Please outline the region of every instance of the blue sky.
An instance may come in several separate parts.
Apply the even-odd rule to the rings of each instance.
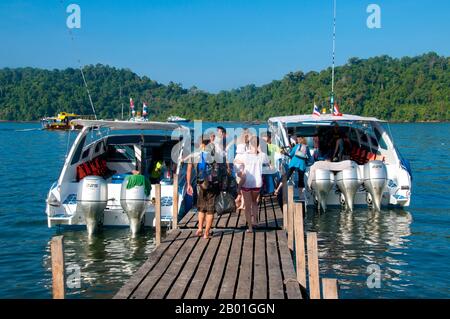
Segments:
[[[202,89],[212,92],[234,88],[248,84],[262,85],[293,71],[322,70],[331,64],[332,15],[332,0],[154,0],[15,0],[0,0],[0,67],[16,67],[29,66],[53,69],[77,66],[78,59],[83,65],[100,63],[129,68],[140,75],[146,75],[159,82],[166,83],[173,81],[188,87],[195,85]],[[364,58],[384,54],[398,57],[434,51],[442,55],[450,56],[450,0],[370,0],[337,0],[337,64],[344,64],[351,56]],[[66,23],[66,8],[71,2],[81,6],[82,29],[74,31],[74,41],[70,38]],[[373,2],[381,7],[382,29],[369,29],[366,25],[368,14],[365,9]]]

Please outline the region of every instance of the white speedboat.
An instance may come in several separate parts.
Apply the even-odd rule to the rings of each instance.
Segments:
[[[191,120],[187,119],[177,116],[169,116],[167,119],[168,122],[177,123],[186,123],[191,122],[189,121]]]
[[[178,190],[180,199],[184,198],[185,189],[183,172],[177,162],[181,157],[184,143],[183,134],[187,128],[175,123],[147,122],[76,120],[77,124],[83,127],[72,146],[66,159],[58,180],[52,186],[48,194],[46,209],[49,227],[60,225],[75,226],[86,225],[90,234],[102,226],[131,226],[133,234],[143,225],[153,227],[155,207],[153,202],[155,189],[153,186],[150,194],[145,194],[144,185],[128,189],[126,180],[133,170],[147,177],[155,160],[163,161],[166,170],[160,178],[161,190],[162,222],[172,221],[173,173],[179,174]],[[181,199],[176,211],[179,212],[183,204]]]
[[[273,137],[273,142],[281,148],[288,150],[292,147],[293,136],[300,135],[307,138],[311,154],[316,156],[316,162],[308,167],[305,174],[305,188],[303,194],[298,194],[298,187],[296,197],[305,201],[306,205],[314,205],[325,210],[330,206],[346,206],[350,211],[355,206],[370,206],[377,210],[384,206],[408,207],[410,203],[411,197],[411,184],[412,176],[409,164],[401,155],[395,146],[389,131],[384,128],[389,124],[375,118],[364,117],[349,115],[335,116],[330,113],[319,115],[302,115],[275,117],[269,119],[268,124]],[[329,157],[335,149],[334,143],[329,143],[337,131],[340,136],[345,138],[347,152],[340,159]],[[285,155],[278,155],[278,169],[283,173],[286,169],[289,158]],[[320,146],[315,151],[314,146]]]

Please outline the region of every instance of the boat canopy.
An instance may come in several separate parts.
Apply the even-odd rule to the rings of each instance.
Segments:
[[[363,117],[354,115],[344,114],[341,116],[335,116],[331,114],[323,114],[319,116],[310,114],[306,115],[296,115],[275,117],[269,118],[269,122],[275,123],[280,122],[286,124],[306,122],[311,122],[320,125],[320,123],[326,123],[343,121],[350,122],[387,122],[373,117]]]
[[[76,125],[80,125],[84,127],[89,127],[108,128],[112,130],[148,130],[171,131],[176,130],[182,128],[182,126],[176,123],[157,122],[149,121],[136,122],[126,121],[117,121],[95,120],[84,120],[78,119],[73,121]]]

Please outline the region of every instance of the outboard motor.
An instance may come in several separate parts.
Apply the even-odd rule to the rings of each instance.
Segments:
[[[353,211],[354,199],[357,191],[361,184],[358,177],[358,172],[356,164],[352,163],[352,167],[341,171],[336,174],[336,183],[338,187],[344,196],[347,210]]]
[[[312,182],[312,187],[314,190],[318,200],[319,204],[319,211],[321,207],[324,212],[325,212],[327,208],[327,198],[329,193],[333,186],[334,182],[334,175],[331,171],[322,169],[317,169],[315,172],[315,178]]]
[[[107,185],[106,181],[102,177],[96,176],[87,176],[81,180],[78,187],[77,202],[77,207],[84,215],[88,234],[91,235],[96,232],[101,224],[103,223],[104,211],[107,205],[108,198]]]
[[[372,200],[373,208],[377,211],[381,211],[381,201],[383,193],[387,183],[387,171],[386,167],[384,163],[380,161],[370,161],[364,165],[364,185],[367,190],[371,196]]]
[[[143,218],[149,202],[150,201],[149,197],[145,193],[145,186],[135,186],[127,190],[128,178],[125,178],[122,184],[121,191],[121,197],[120,202],[123,209],[126,214],[127,214],[129,221],[131,233],[133,237],[141,230],[142,225],[144,221]]]

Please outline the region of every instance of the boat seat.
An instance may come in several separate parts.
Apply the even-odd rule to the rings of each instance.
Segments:
[[[102,156],[98,156],[92,160],[81,164],[77,166],[77,181],[81,181],[84,177],[93,175],[96,176],[100,176],[106,179],[114,175],[115,171],[108,169],[106,159]]]

